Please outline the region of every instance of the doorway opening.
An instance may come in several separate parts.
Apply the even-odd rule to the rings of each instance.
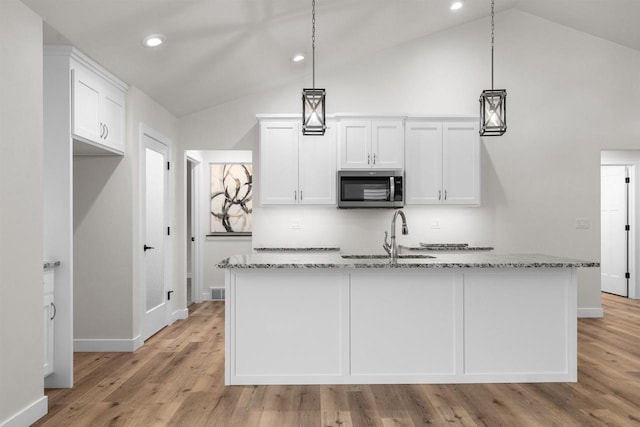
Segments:
[[[186,285],[187,307],[194,303],[201,302],[200,290],[200,244],[198,236],[200,236],[198,218],[199,209],[200,173],[200,161],[194,153],[187,152],[186,159],[186,224],[187,270]]]
[[[636,169],[640,164],[640,151],[632,150],[623,151],[603,151],[601,155],[601,291],[629,298],[640,298],[636,273],[638,246],[638,235],[635,231],[635,225],[639,223],[637,216],[640,211],[636,206],[640,199],[637,194],[638,188]]]

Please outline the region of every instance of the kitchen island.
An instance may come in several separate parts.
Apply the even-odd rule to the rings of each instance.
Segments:
[[[373,384],[577,381],[577,267],[598,267],[594,262],[539,255],[507,255],[479,252],[434,254],[435,258],[402,258],[392,262],[388,259],[344,258],[339,254],[272,253],[234,256],[219,262],[218,267],[226,269],[225,384]]]

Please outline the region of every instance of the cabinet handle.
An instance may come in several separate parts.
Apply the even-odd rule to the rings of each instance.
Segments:
[[[106,140],[108,138],[109,132],[108,126],[106,124],[104,125],[105,131],[104,139]]]
[[[303,190],[300,190],[300,199],[302,202],[303,198]]]
[[[52,302],[51,301],[51,306],[53,309],[53,314],[51,318],[49,319],[52,320],[56,317],[57,311],[55,304]]]
[[[447,191],[445,188],[444,193],[444,200],[447,200]]]
[[[376,155],[374,152],[373,157],[373,165],[377,164],[376,163]]]
[[[104,124],[102,123],[100,123],[100,138],[102,139],[104,135],[105,129]]]
[[[294,190],[294,200],[297,201],[297,190]]]
[[[438,200],[441,200],[442,198],[442,190],[439,190],[438,193]]]
[[[369,166],[370,162],[370,156],[371,158],[370,154],[367,154],[367,163]]]

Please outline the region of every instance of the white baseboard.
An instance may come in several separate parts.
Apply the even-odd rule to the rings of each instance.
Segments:
[[[174,311],[171,315],[171,321],[172,323],[176,321],[177,320],[184,320],[188,319],[188,309],[183,309]]]
[[[143,345],[143,341],[140,335],[132,339],[74,339],[74,352],[132,352],[134,351]]]
[[[48,413],[48,396],[43,396],[6,420],[0,422],[0,427],[22,427],[31,425]]]
[[[601,308],[578,308],[577,310],[577,314],[578,318],[602,318],[603,316],[603,309]]]

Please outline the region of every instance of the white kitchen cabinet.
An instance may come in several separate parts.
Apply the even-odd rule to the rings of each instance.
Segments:
[[[411,119],[406,121],[405,148],[406,204],[427,204],[480,205],[480,144],[477,121],[444,121]]]
[[[391,169],[402,169],[404,164],[404,150],[403,119],[344,119],[339,121],[340,169],[366,169],[370,168]]]
[[[72,128],[73,138],[91,146],[103,149],[116,154],[124,154],[125,147],[124,142],[125,96],[123,91],[95,72],[76,61],[71,62],[73,80],[72,81]]]
[[[43,277],[44,290],[43,307],[42,314],[44,335],[43,336],[43,361],[44,375],[45,377],[53,373],[54,365],[54,322],[56,311],[54,301],[54,271],[51,269],[45,269]]]
[[[262,205],[314,205],[335,204],[336,180],[335,124],[328,121],[326,134],[322,136],[302,136],[300,120],[262,119],[260,123],[260,199]]]

